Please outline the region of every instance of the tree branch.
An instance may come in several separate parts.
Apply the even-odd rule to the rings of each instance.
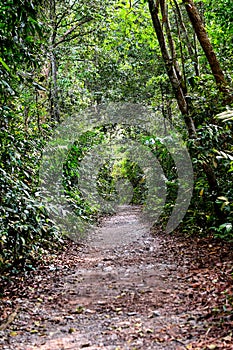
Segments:
[[[67,37],[74,32],[77,28],[86,23],[90,22],[92,19],[92,17],[89,17],[80,22],[76,25],[75,25],[64,33],[64,34],[58,41],[53,44],[53,48],[57,47],[57,46],[66,41],[68,41],[72,40],[78,36],[78,34],[74,36],[72,36],[72,39],[68,39]]]

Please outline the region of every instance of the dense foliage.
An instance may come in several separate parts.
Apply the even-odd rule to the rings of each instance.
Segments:
[[[167,118],[182,134],[191,154],[194,168],[195,186],[191,205],[181,227],[185,231],[204,234],[211,233],[224,239],[232,239],[233,201],[232,175],[233,171],[232,118],[217,118],[217,114],[231,107],[232,72],[233,68],[232,17],[233,5],[230,0],[212,1],[206,0],[196,4],[227,82],[228,97],[219,89],[202,48],[198,41],[182,1],[160,1],[159,18],[164,36],[172,58],[178,64],[181,76],[181,83],[189,109],[188,117],[192,118],[196,131],[195,139],[189,136],[185,125],[186,117],[178,107],[176,95],[169,79],[163,59],[163,55],[154,30],[147,2],[104,1],[94,0],[90,2],[81,1],[50,0],[47,5],[41,0],[26,1],[18,0],[3,0],[0,5],[0,138],[1,142],[0,165],[1,170],[0,181],[1,194],[0,203],[0,270],[12,266],[29,265],[50,242],[58,242],[61,235],[49,218],[37,192],[40,162],[43,149],[57,124],[86,107],[111,102],[132,102],[150,106],[161,113],[162,118]],[[83,134],[70,151],[64,170],[64,187],[76,213],[85,220],[92,220],[98,216],[98,209],[83,199],[77,186],[79,173],[79,163],[94,145],[106,145],[118,131],[112,126]],[[117,194],[116,186],[119,181],[124,180],[133,186],[133,203],[143,203],[147,189],[142,169],[128,158],[126,151],[120,160],[105,162],[99,172],[97,191],[104,197],[109,199]],[[157,141],[149,146],[161,163],[167,178],[168,195],[162,220],[166,222],[177,195],[178,178],[172,157],[161,142]],[[157,135],[148,135],[142,131],[136,135],[123,127],[120,131],[143,144]],[[211,177],[216,179],[216,192],[211,187]]]

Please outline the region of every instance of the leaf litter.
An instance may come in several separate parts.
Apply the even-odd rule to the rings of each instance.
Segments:
[[[187,349],[196,350],[233,349],[233,317],[232,250],[229,243],[218,241],[212,237],[188,236],[179,233],[167,234],[157,228],[152,231],[140,229],[134,236],[135,227],[139,226],[140,206],[123,206],[114,217],[104,218],[99,231],[84,242],[76,243],[66,240],[62,251],[44,257],[44,262],[37,266],[35,271],[22,273],[8,280],[2,279],[2,295],[0,301],[0,349],[11,350],[104,349]],[[114,234],[114,226],[118,232],[121,224],[123,228],[120,241],[114,237],[112,246],[109,237]],[[109,243],[105,245],[105,233]]]

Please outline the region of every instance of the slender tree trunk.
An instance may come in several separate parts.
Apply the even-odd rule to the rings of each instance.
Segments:
[[[197,38],[196,33],[193,33],[194,50],[195,54],[194,55],[195,69],[197,73],[197,76],[200,76],[199,65],[198,51],[197,42]]]
[[[196,54],[195,47],[195,41],[194,44],[194,49],[191,42],[190,41],[186,27],[184,23],[183,17],[178,3],[176,0],[173,0],[174,4],[175,4],[175,8],[174,10],[177,21],[177,26],[180,25],[181,30],[183,34],[184,39],[187,46],[188,52],[190,56],[193,60],[194,67],[196,76],[198,76],[200,75],[199,71],[198,62],[198,58]]]
[[[58,90],[57,79],[57,70],[56,57],[52,49],[50,53],[51,67],[51,83],[50,102],[50,110],[51,120],[56,122],[60,122],[60,113],[58,100],[59,100]]]
[[[167,38],[168,44],[173,65],[175,69],[177,78],[182,85],[183,89],[184,90],[185,90],[182,76],[177,59],[177,57],[174,42],[172,37],[170,25],[168,17],[168,12],[167,5],[165,2],[165,0],[160,0],[160,4],[162,16],[162,20],[165,25]]]
[[[202,48],[210,65],[211,69],[219,90],[224,93],[228,93],[229,91],[227,87],[227,83],[225,79],[224,74],[220,66],[220,64],[216,56],[210,41],[202,20],[200,15],[193,1],[191,0],[181,0],[184,4],[190,20]]]
[[[52,27],[52,33],[50,39],[50,55],[49,53],[50,59],[51,74],[50,93],[50,116],[52,121],[56,122],[60,122],[59,98],[58,94],[57,73],[57,63],[55,51],[55,44],[57,35],[56,6],[56,0],[50,0],[49,4],[50,6],[50,19]]]
[[[167,73],[171,83],[178,105],[181,112],[184,118],[189,134],[190,138],[195,138],[196,132],[194,124],[192,119],[189,115],[188,111],[188,107],[185,96],[185,92],[183,89],[181,80],[177,76],[177,72],[174,65],[174,61],[169,54],[164,35],[161,23],[158,14],[158,6],[154,4],[154,0],[148,0],[149,8],[152,20],[157,37],[162,55],[165,65]]]

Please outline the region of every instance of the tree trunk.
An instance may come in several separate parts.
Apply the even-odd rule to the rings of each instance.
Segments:
[[[210,65],[211,70],[215,79],[217,85],[220,92],[229,93],[229,91],[227,87],[227,83],[225,79],[224,74],[220,66],[220,64],[215,54],[207,33],[200,15],[193,1],[191,0],[181,0],[184,4],[190,20],[202,48]]]
[[[57,75],[57,70],[56,57],[52,49],[50,54],[51,66],[51,82],[50,101],[50,110],[51,120],[55,122],[60,122],[60,113],[58,100],[59,98],[58,94]]]
[[[50,54],[49,52],[50,59],[51,75],[50,80],[51,78],[50,87],[50,113],[51,121],[60,123],[60,114],[58,98],[59,98],[58,94],[57,75],[57,64],[55,52],[55,45],[57,34],[57,29],[56,8],[56,1],[54,0],[50,0],[49,5],[50,3],[50,18],[52,29],[52,33],[50,39]]]
[[[194,49],[189,39],[188,33],[185,25],[183,19],[181,11],[179,5],[176,0],[173,0],[174,4],[175,4],[175,8],[174,10],[177,21],[177,27],[179,23],[185,42],[185,43],[187,46],[188,52],[193,61],[196,76],[200,75],[199,71],[198,62],[198,58],[196,54],[195,47],[195,41],[194,44]]]
[[[172,62],[176,72],[177,79],[179,80],[180,84],[182,84],[183,90],[185,90],[184,85],[183,77],[182,77],[177,58],[174,42],[172,37],[170,25],[168,17],[168,12],[167,5],[165,2],[165,0],[160,0],[160,4],[162,16],[163,23],[165,24],[167,39],[171,57],[172,58]]]
[[[194,124],[192,119],[188,113],[188,107],[185,96],[185,92],[182,86],[182,82],[177,76],[177,72],[175,67],[174,60],[169,54],[164,35],[162,27],[158,14],[158,6],[155,5],[154,0],[148,0],[149,8],[152,20],[154,27],[158,40],[163,59],[165,64],[166,70],[172,86],[178,105],[181,112],[184,117],[185,122],[188,129],[189,134],[190,138],[196,138],[196,132]]]

